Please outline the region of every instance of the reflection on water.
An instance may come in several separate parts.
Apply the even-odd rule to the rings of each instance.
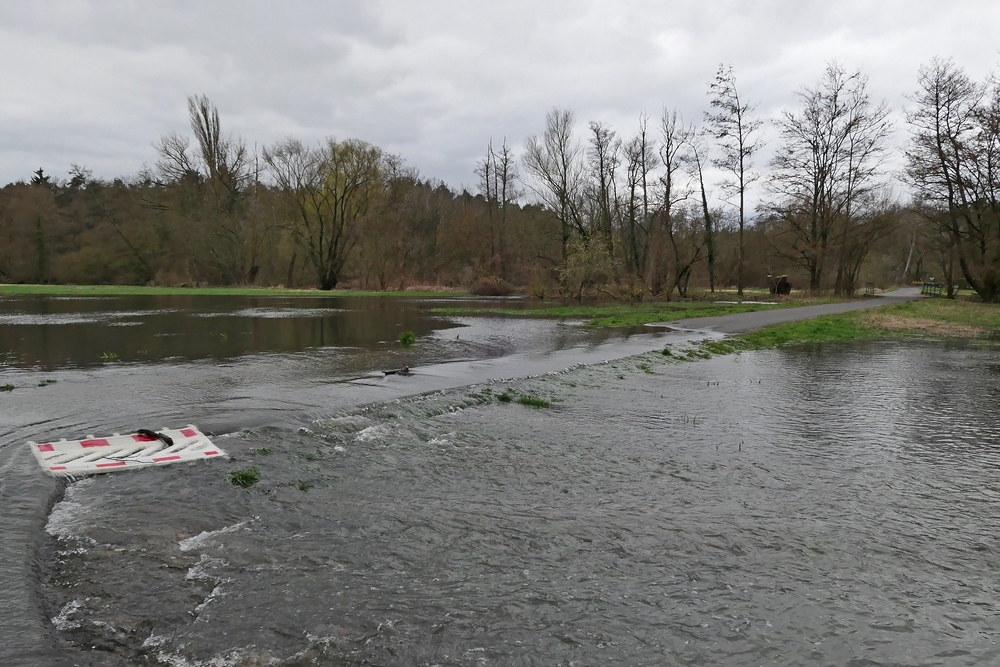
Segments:
[[[395,350],[401,332],[411,331],[419,338],[457,326],[453,320],[432,314],[432,308],[459,303],[466,307],[495,306],[531,308],[535,303],[523,300],[443,299],[380,297],[280,297],[182,296],[62,297],[36,296],[0,296],[0,361],[9,366],[49,370],[93,367],[105,363],[110,353],[119,362],[145,363],[166,360],[230,359],[249,354],[344,348],[371,352]],[[577,332],[563,331],[556,334],[546,327],[546,340],[537,335],[539,325],[521,324],[519,334],[514,334],[517,320],[509,320],[503,331],[479,331],[457,336],[467,342],[448,350],[423,350],[419,362],[444,361],[461,348],[470,357],[493,356],[489,349],[501,345],[505,351],[550,348],[604,340],[620,334],[606,331]]]
[[[420,336],[451,325],[430,315],[418,299],[348,297],[287,298],[283,297],[123,296],[102,298],[0,297],[0,347],[17,366],[52,369],[66,366],[85,367],[101,364],[104,353],[114,353],[121,362],[144,362],[168,359],[227,359],[251,353],[296,351],[327,347],[353,347],[372,349],[397,340],[401,332],[409,330]]]
[[[1000,534],[1000,427],[991,408],[1000,402],[1000,370],[996,351],[927,344],[862,344],[747,354],[673,366],[656,353],[527,380],[443,392],[344,412],[295,431],[259,427],[220,438],[235,462],[139,471],[72,485],[48,524],[53,543],[46,586],[47,613],[79,664],[276,665],[757,665],[980,665],[1000,663],[1000,563],[995,554]],[[504,388],[552,400],[546,411],[489,399]],[[248,493],[226,483],[227,471],[253,465],[263,473],[261,483]]]

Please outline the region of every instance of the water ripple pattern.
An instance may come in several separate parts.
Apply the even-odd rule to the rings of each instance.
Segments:
[[[655,353],[513,382],[498,382],[371,405],[294,429],[258,428],[232,434],[220,442],[236,459],[228,464],[146,470],[75,484],[52,516],[51,552],[44,583],[47,614],[79,664],[256,665],[999,665],[1000,428],[994,410],[1000,395],[997,351],[935,344],[875,343],[750,353],[678,365]],[[227,471],[257,467],[262,481],[247,491],[228,484]],[[547,399],[549,409],[496,400],[499,395]]]

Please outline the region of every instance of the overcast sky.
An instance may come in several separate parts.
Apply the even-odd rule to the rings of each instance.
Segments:
[[[328,136],[363,139],[400,154],[425,177],[442,179],[452,187],[475,184],[473,169],[491,137],[519,148],[526,136],[543,131],[545,113],[555,106],[574,110],[582,132],[590,119],[608,122],[626,138],[634,134],[642,111],[657,119],[665,106],[678,109],[686,120],[700,121],[707,106],[707,85],[721,62],[732,63],[742,95],[758,102],[760,115],[771,118],[796,105],[795,91],[816,83],[831,59],[868,74],[873,98],[887,100],[901,115],[919,66],[935,56],[951,57],[974,78],[983,79],[1000,61],[1000,2],[985,0],[686,1],[474,0],[344,2],[339,0],[255,1],[35,0],[0,4],[0,183],[27,179],[38,168],[63,179],[72,164],[84,165],[103,178],[127,175],[156,160],[153,142],[171,130],[187,134],[186,97],[205,93],[219,109],[224,130],[261,146],[291,135],[310,143]],[[895,141],[906,140],[902,122]]]

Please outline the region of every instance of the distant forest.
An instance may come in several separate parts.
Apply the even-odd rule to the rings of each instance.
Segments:
[[[188,99],[191,136],[171,132],[155,142],[158,162],[134,175],[109,181],[94,177],[86,167],[73,166],[68,180],[54,180],[39,168],[29,183],[12,183],[0,190],[0,281],[18,283],[181,285],[246,285],[389,290],[421,285],[459,286],[481,294],[525,293],[540,296],[607,296],[623,300],[686,298],[690,289],[765,287],[771,275],[787,275],[796,288],[850,295],[869,279],[881,287],[935,277],[952,293],[965,285],[991,303],[1000,299],[1000,86],[994,77],[977,83],[951,61],[936,59],[920,68],[907,114],[906,174],[889,174],[891,109],[870,98],[865,74],[830,64],[818,82],[797,92],[797,105],[775,121],[777,138],[762,161],[764,122],[730,66],[721,66],[706,90],[707,110],[699,123],[689,125],[668,108],[658,119],[641,115],[635,136],[623,137],[605,123],[593,120],[582,133],[571,110],[552,109],[540,134],[526,138],[518,156],[505,142],[487,141],[476,169],[477,192],[457,192],[407,166],[403,158],[362,140],[329,140],[314,146],[290,138],[254,152],[243,139],[223,133],[217,108],[204,95]],[[911,196],[906,202],[893,197],[890,178],[903,179]],[[706,174],[727,176],[710,192]]]

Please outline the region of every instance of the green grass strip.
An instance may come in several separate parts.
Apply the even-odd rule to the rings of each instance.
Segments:
[[[968,300],[922,299],[901,304],[820,317],[814,319],[780,324],[726,339],[737,349],[766,349],[794,343],[802,343],[920,337],[976,339],[990,341],[1000,340],[1000,305],[982,303]]]
[[[620,303],[589,305],[548,305],[528,309],[465,307],[445,307],[432,309],[437,314],[461,316],[482,316],[486,315],[512,317],[584,320],[589,326],[614,328],[635,327],[651,323],[703,317],[708,317],[841,301],[840,299],[803,300],[786,300],[779,303],[762,303],[751,301],[736,303],[724,303],[706,301],[649,302],[625,305]]]
[[[726,341],[738,350],[747,350],[768,349],[794,343],[809,343],[883,338],[892,335],[890,331],[866,326],[855,321],[853,313],[824,316],[808,320],[779,324],[756,331],[738,335]]]

